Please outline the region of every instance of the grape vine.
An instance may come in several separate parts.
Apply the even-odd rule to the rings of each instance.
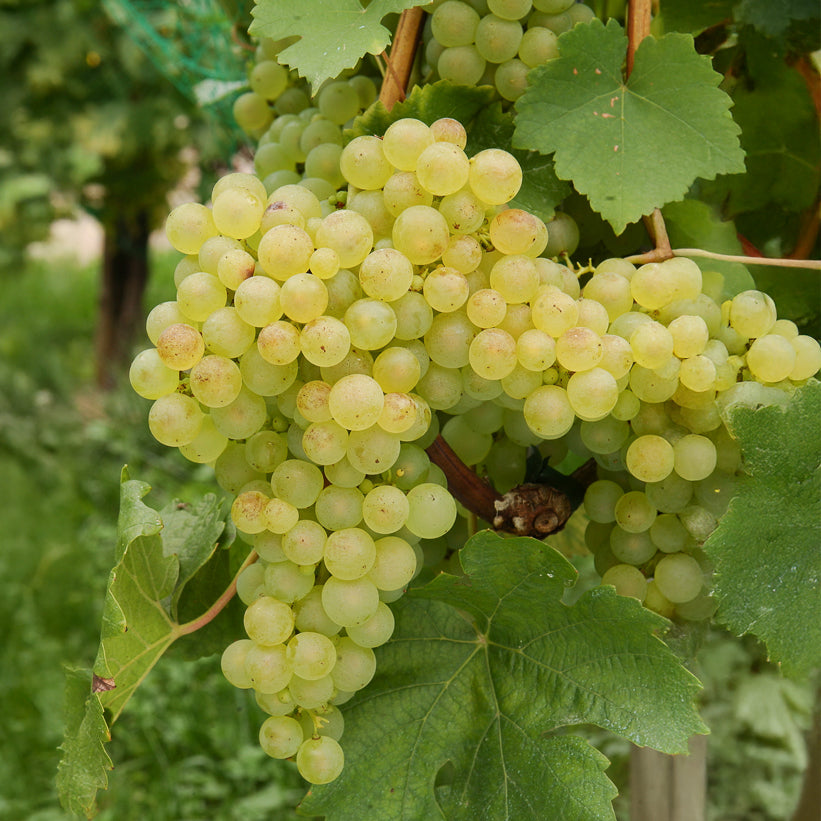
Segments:
[[[325,76],[299,17],[287,20],[282,0],[259,0],[250,31],[256,46],[247,89],[233,104],[236,122],[256,144],[253,173],[232,172],[216,182],[208,203],[184,203],[168,214],[165,234],[182,257],[174,273],[176,299],[153,307],[145,324],[150,345],[133,358],[130,383],[151,404],[147,422],[154,437],[192,462],[210,466],[230,505],[229,521],[211,534],[204,562],[233,527],[232,582],[201,618],[179,624],[170,611],[167,644],[211,622],[237,594],[245,630],[222,649],[222,672],[235,687],[251,691],[261,712],[259,743],[271,758],[292,759],[312,789],[306,809],[347,819],[364,800],[363,721],[395,722],[383,710],[412,715],[428,760],[406,750],[398,764],[379,735],[391,789],[371,799],[379,818],[470,817],[490,800],[468,766],[464,746],[472,746],[478,772],[496,772],[492,755],[462,727],[431,748],[438,707],[393,692],[418,680],[447,700],[478,686],[496,703],[490,725],[507,715],[524,728],[518,740],[497,729],[504,758],[544,757],[543,768],[569,768],[577,741],[577,818],[610,818],[612,791],[586,741],[554,737],[536,753],[536,739],[564,724],[594,724],[665,752],[682,752],[691,734],[705,732],[692,704],[696,683],[655,634],[672,621],[683,630],[711,619],[722,605],[724,524],[753,477],[737,427],[746,408],[787,409],[816,400],[821,349],[742,269],[699,266],[698,258],[743,265],[759,260],[705,249],[672,247],[664,208],[695,182],[741,171],[742,152],[720,79],[682,34],[652,37],[650,0],[630,2],[625,34],[616,20],[600,21],[591,6],[564,0],[447,0],[426,6],[371,3],[362,21],[381,53],[381,13],[401,11],[381,81],[366,59],[354,67],[337,49],[329,63],[346,71]],[[571,618],[556,580],[572,583],[572,569],[543,539],[561,530],[580,506],[587,520],[583,538],[603,585],[583,595],[573,609],[594,639],[570,638],[563,659],[541,641]],[[574,260],[591,212],[616,233],[643,217],[649,249]],[[108,646],[139,612],[124,606],[105,626],[95,682],[95,716],[117,696],[124,664]],[[547,817],[566,796],[555,783],[545,791],[533,766],[526,785],[493,808],[491,817]],[[487,668],[537,692],[530,706],[476,673],[473,685],[459,684],[475,653],[487,653]],[[638,171],[636,151],[646,158],[669,138],[684,160],[661,182],[662,168]],[[412,642],[429,648],[441,633],[445,682],[422,676]],[[636,718],[635,681],[651,681],[654,670],[668,680],[653,709]],[[124,483],[124,508],[159,540],[134,486]],[[544,664],[550,673],[517,672],[507,653],[531,636],[523,664]],[[579,137],[586,134],[604,176],[597,178],[577,153]],[[458,772],[435,791],[432,778],[449,757]],[[568,178],[589,201],[570,214]],[[609,657],[635,670],[636,680],[605,667]],[[817,260],[779,259],[783,266],[821,267]],[[617,106],[624,124],[618,138],[610,128]],[[477,649],[455,664],[458,643]],[[522,610],[539,595],[532,625]],[[662,66],[679,59],[683,81]],[[596,784],[585,798],[579,784],[587,776]],[[664,131],[672,120],[690,139]],[[665,113],[649,120],[647,100]],[[157,602],[177,589],[154,589]],[[583,674],[566,661],[578,654]]]

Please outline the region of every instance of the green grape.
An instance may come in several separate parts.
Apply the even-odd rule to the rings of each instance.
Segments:
[[[602,305],[606,310],[611,321],[632,309],[633,301],[629,280],[617,272],[609,271],[602,271],[594,274],[584,287],[583,293],[586,298],[594,300]]]
[[[673,338],[673,354],[683,359],[700,355],[704,350],[710,335],[706,321],[701,316],[684,314],[675,318],[668,324],[667,328]]]
[[[257,347],[252,347],[241,356],[239,367],[245,387],[259,396],[275,396],[280,395],[291,387],[295,382],[298,372],[298,364],[296,359],[284,365],[277,365],[267,362],[260,353]]]
[[[716,466],[717,456],[716,445],[706,437],[694,434],[689,434],[679,439],[673,447],[675,460],[675,472],[684,479],[693,482],[705,479],[712,473]]]
[[[618,398],[619,389],[615,379],[610,373],[600,367],[596,367],[586,371],[574,373],[567,382],[567,397],[573,410],[580,419],[593,420],[605,417],[614,407]]]
[[[640,533],[649,529],[657,515],[657,511],[644,492],[638,491],[630,491],[625,493],[616,501],[614,509],[616,524],[629,533]]]
[[[274,281],[264,276],[253,276],[239,284],[234,295],[234,308],[241,319],[248,324],[255,327],[262,327],[279,319],[283,315],[279,300],[280,286]]]
[[[612,453],[620,449],[627,440],[630,434],[630,429],[626,422],[621,421],[611,415],[593,422],[583,421],[580,427],[580,434],[581,440],[590,452],[604,455]]]
[[[375,560],[375,548],[374,541],[368,533],[360,528],[353,527],[339,530],[331,533],[325,546],[324,555],[325,566],[334,578],[350,581],[362,578],[371,568]]]
[[[309,507],[314,504],[324,484],[324,478],[321,470],[315,465],[296,459],[288,459],[276,467],[272,474],[271,485],[274,495],[300,509]]]
[[[539,286],[539,275],[535,263],[526,256],[511,251],[509,255],[505,256],[494,263],[490,271],[489,281],[492,290],[499,293],[507,303],[519,303],[531,301]],[[522,248],[526,243],[520,243],[517,247]],[[509,209],[505,214],[510,213],[516,209]],[[491,226],[495,225],[495,219]],[[509,247],[514,247],[512,243]]]
[[[812,337],[802,334],[791,338],[790,342],[796,353],[795,363],[788,376],[792,381],[800,381],[814,376],[821,368],[821,345]]]
[[[353,211],[343,209],[334,212],[323,218],[317,229],[316,236],[316,247],[330,247],[338,254],[340,265],[344,268],[352,268],[361,264],[371,251],[373,246],[373,231],[367,220],[360,214]]]
[[[257,250],[259,263],[265,273],[274,279],[284,283],[292,275],[307,272],[314,247],[313,241],[304,229],[294,225],[282,224],[271,228],[261,237]]]
[[[487,0],[487,4],[490,12],[504,19],[511,20],[518,20],[528,14],[532,8],[531,0]]]
[[[646,483],[645,492],[652,505],[661,513],[678,513],[685,509],[692,497],[693,488],[692,484],[675,473],[671,472],[668,476],[660,481]]]
[[[469,45],[473,42],[474,34],[481,16],[471,6],[458,0],[446,0],[434,10],[431,20],[431,31],[434,38],[445,47]]]
[[[211,313],[225,306],[227,294],[225,287],[216,276],[205,272],[198,272],[190,275],[183,280],[177,289],[177,302],[182,313],[187,317],[197,322],[201,322],[207,319]]]
[[[542,442],[541,438],[534,434],[525,421],[520,410],[504,409],[504,431],[508,438],[517,444],[523,447],[528,447],[537,445]]]
[[[410,170],[393,174],[384,185],[383,192],[383,198],[385,206],[389,212],[395,217],[408,208],[415,205],[431,206],[433,201],[433,195],[422,187],[414,172]]]
[[[476,290],[468,299],[466,305],[466,314],[471,322],[481,328],[490,328],[496,326],[504,320],[507,310],[507,305],[503,296],[496,290],[489,288]]]
[[[289,684],[288,689],[295,702],[304,710],[314,710],[329,702],[336,690],[332,677],[328,674],[318,679],[310,680],[294,675]]]
[[[483,251],[477,239],[472,236],[461,234],[450,238],[448,245],[442,255],[443,264],[456,269],[465,274],[469,274],[477,269],[482,260]]]
[[[333,643],[330,638],[320,633],[304,631],[296,634],[288,641],[286,655],[288,662],[291,666],[294,674],[304,679],[311,681],[322,678],[331,672],[336,662],[336,651]]]
[[[311,590],[314,584],[314,573],[312,568],[299,566],[289,560],[268,565],[265,570],[264,587],[266,594],[290,604],[299,600]]]
[[[296,399],[296,408],[308,422],[322,422],[329,421],[331,417],[329,406],[329,397],[331,386],[321,380],[313,380],[300,387]]]
[[[361,624],[357,625],[349,625],[346,629],[349,636],[357,645],[368,648],[373,648],[381,645],[389,640],[394,630],[395,620],[392,611],[384,602],[380,601],[373,616]]]
[[[590,485],[585,492],[584,501],[585,512],[591,521],[601,523],[608,523],[615,522],[615,505],[622,496],[624,492],[621,486],[609,480],[597,480]]]
[[[434,142],[434,136],[429,126],[420,120],[411,118],[403,118],[391,124],[384,133],[382,144],[384,154],[390,163],[401,172],[412,172],[416,169],[417,160],[422,151]],[[399,175],[393,174],[385,184],[387,190],[392,180],[398,176],[409,180],[413,175]],[[451,0],[447,5],[464,9],[464,4]],[[459,45],[457,42],[450,45]]]
[[[280,292],[280,305],[285,315],[297,323],[307,323],[320,317],[324,312],[328,304],[328,291],[323,281],[310,273],[292,275],[282,285]]]
[[[564,332],[555,342],[556,359],[560,365],[569,371],[586,371],[599,365],[603,356],[603,345],[599,334],[586,327],[573,327]]]
[[[240,95],[233,103],[232,111],[234,119],[242,130],[249,134],[261,131],[269,125],[273,117],[271,110],[265,97],[252,91]]]
[[[226,188],[213,200],[212,215],[215,224],[220,233],[235,239],[246,239],[259,229],[261,219],[266,206],[266,200],[243,188]]]
[[[243,320],[234,307],[226,306],[216,310],[208,316],[202,325],[201,332],[206,346],[210,352],[229,358],[235,358],[240,356],[253,344],[255,336],[255,330],[253,326]]]
[[[427,265],[439,259],[447,247],[450,237],[446,220],[437,209],[425,205],[412,205],[401,212],[395,220],[392,231],[393,246],[408,258],[413,265]]]
[[[524,418],[530,428],[544,439],[559,439],[569,431],[575,418],[575,412],[570,403],[567,392],[564,388],[556,385],[544,385],[537,388],[527,396],[523,409]]]
[[[636,437],[628,448],[625,459],[627,467],[631,475],[644,482],[651,483],[657,483],[669,476],[675,465],[675,454],[673,446],[663,437],[655,434],[647,434]]]
[[[299,513],[298,509],[289,503],[279,499],[271,499],[266,503],[264,515],[266,528],[276,534],[282,535],[292,528],[299,520]]]
[[[501,205],[510,201],[519,191],[522,181],[522,171],[517,160],[506,151],[491,148],[479,152],[470,159],[469,185],[471,189],[481,201],[491,205]]]
[[[222,356],[210,355],[204,357],[191,368],[189,384],[192,394],[202,404],[210,408],[224,407],[234,401],[239,394],[242,387],[242,377],[239,368],[233,360]]]
[[[294,603],[295,625],[296,629],[303,632],[314,632],[329,636],[333,636],[341,631],[342,626],[332,621],[326,613],[323,607],[321,598],[323,585],[319,585],[314,587],[304,596]]]
[[[332,386],[328,399],[328,405],[331,415],[336,422],[349,430],[364,430],[374,425],[378,420],[384,405],[384,393],[376,380],[363,374],[352,374],[342,377]]]
[[[249,81],[253,92],[268,100],[275,100],[286,88],[288,84],[288,70],[274,60],[263,60],[255,64],[249,76]]]
[[[384,153],[381,139],[374,136],[366,135],[356,137],[345,146],[340,157],[340,170],[348,182],[360,189],[369,190],[381,189],[393,172],[393,168]]]
[[[606,308],[594,300],[582,297],[578,299],[579,312],[578,325],[592,330],[601,336],[605,334],[609,327],[609,318]]]
[[[763,382],[778,382],[789,377],[795,366],[797,357],[796,349],[790,340],[776,334],[767,334],[761,336],[753,341],[746,355],[746,364],[750,371],[757,380]]]
[[[643,323],[630,334],[629,340],[635,362],[642,367],[654,370],[665,364],[673,354],[673,341],[672,334],[660,323],[652,321]]]
[[[494,83],[498,92],[504,99],[512,102],[518,99],[527,89],[528,81],[527,76],[531,67],[520,59],[514,58],[500,64],[494,74]],[[520,51],[522,43],[518,44]]]
[[[602,574],[601,585],[613,585],[619,595],[633,597],[643,602],[646,596],[647,588],[647,581],[639,569],[631,564],[614,564]]]
[[[532,68],[558,56],[559,52],[556,33],[546,28],[537,26],[528,28],[524,33],[518,49],[518,57],[527,67]]]
[[[446,489],[431,483],[423,483],[416,486],[409,491],[407,497],[409,508],[406,526],[412,533],[422,538],[436,538],[443,535],[452,527],[457,515],[456,504],[453,498]]]
[[[231,509],[231,516],[232,520],[239,530],[249,534],[255,534],[260,533],[266,529],[266,519],[265,512],[270,496],[258,491],[247,491],[239,493],[233,501]]]
[[[359,95],[354,87],[344,81],[335,81],[324,86],[317,96],[317,105],[321,114],[333,123],[339,126],[343,125],[356,116],[360,109],[360,102]]]
[[[336,143],[323,143],[310,150],[307,154],[304,165],[304,172],[307,177],[325,180],[331,185],[334,191],[344,184],[345,180],[340,169],[340,160],[343,149],[341,145]]]
[[[445,368],[460,368],[468,364],[470,357],[469,350],[477,330],[463,311],[455,311],[436,315],[424,337],[425,348],[433,363]]]
[[[267,530],[254,536],[253,543],[254,548],[257,552],[262,560],[269,563],[276,563],[288,560],[281,548],[282,537]]]
[[[438,209],[446,219],[449,229],[453,234],[462,235],[471,234],[479,230],[485,220],[485,207],[469,189],[461,188],[460,190],[443,197],[439,204]],[[447,252],[447,248],[443,253],[443,258]]]
[[[368,528],[378,534],[388,534],[393,533],[403,527],[407,519],[409,511],[409,504],[405,494],[399,488],[388,485],[382,485],[374,488],[365,496],[362,506],[362,516]]]
[[[539,329],[531,328],[522,332],[516,340],[516,351],[518,364],[525,369],[542,373],[556,361],[556,343],[552,337]]]
[[[470,163],[464,151],[453,143],[443,142],[434,142],[422,150],[418,157],[415,170],[417,178],[424,189],[428,191],[435,196],[444,196],[456,193],[467,184],[470,170]]]
[[[296,759],[299,772],[306,781],[313,784],[326,784],[338,777],[344,766],[344,753],[336,740],[326,736],[306,739],[299,748]]]
[[[486,61],[474,45],[463,45],[444,49],[439,56],[436,64],[436,68],[440,78],[456,85],[464,85],[473,86],[479,84],[485,71]]]
[[[168,240],[175,249],[185,254],[197,254],[204,241],[217,235],[218,231],[214,222],[211,210],[200,203],[183,203],[172,210],[166,221],[165,229]]]
[[[245,665],[246,660],[249,650],[255,646],[254,641],[243,639],[234,642],[225,649],[221,658],[221,668],[224,676],[233,686],[242,689],[250,689],[253,684]]]
[[[516,340],[507,332],[498,328],[489,328],[480,331],[470,343],[469,352],[469,362],[474,371],[485,379],[491,380],[502,379],[510,375],[517,366],[517,353]]]
[[[522,26],[514,19],[504,19],[494,14],[483,16],[477,25],[474,38],[476,50],[481,57],[491,63],[502,63],[515,57],[521,43],[523,35]]]
[[[205,343],[199,331],[191,325],[184,323],[176,323],[167,327],[159,336],[157,340],[157,355],[165,366],[175,371],[188,370],[200,360],[204,353]]]
[[[575,299],[562,291],[558,287],[551,285],[539,287],[531,303],[531,318],[534,326],[553,337],[557,338],[576,325],[578,317],[578,305]]]
[[[335,685],[341,691],[358,691],[367,685],[373,677],[376,666],[375,656],[371,649],[357,644],[348,636],[340,638],[336,646],[336,664],[332,672]],[[378,611],[379,601],[373,611]]]
[[[672,602],[676,604],[686,603],[694,599],[702,590],[704,583],[703,573],[696,559],[686,553],[673,553],[663,557],[656,566],[654,572],[654,579],[659,592]]]
[[[298,565],[311,566],[316,564],[322,559],[326,543],[327,537],[325,530],[319,523],[309,520],[300,520],[292,528],[282,535],[281,542],[282,551],[288,559]]]
[[[275,694],[263,694],[255,691],[254,694],[256,702],[263,711],[273,716],[285,716],[291,714],[297,706],[287,688]]]
[[[704,542],[716,528],[717,524],[717,519],[709,510],[703,507],[695,505],[691,505],[686,507],[678,513],[679,518],[692,537],[699,543]]]
[[[375,425],[364,430],[356,430],[351,432],[348,441],[347,457],[353,467],[367,474],[374,474],[381,473],[391,468],[398,457],[401,443],[397,435],[389,433]]]
[[[171,393],[162,396],[155,400],[150,409],[148,419],[149,429],[156,440],[168,446],[175,447],[191,444],[199,433],[205,417],[196,400],[191,397],[178,393]]]
[[[366,621],[376,612],[379,601],[378,591],[374,583],[367,577],[359,578],[352,580],[344,580],[332,576],[325,583],[322,589],[321,597],[322,605],[328,617],[334,622],[346,627],[351,624],[360,624]],[[348,689],[339,685],[339,689]]]
[[[447,117],[437,119],[432,123],[430,127],[436,141],[450,142],[464,149],[467,141],[467,134],[464,126],[455,119]]]
[[[614,557],[620,562],[636,566],[643,565],[656,554],[656,545],[652,542],[649,532],[643,531],[638,533],[629,531],[618,525],[610,532],[610,549]]]
[[[678,373],[681,365],[677,358],[672,357],[666,364],[655,370],[648,369],[638,365],[634,365],[630,372],[629,383],[630,388],[635,395],[645,403],[656,404],[662,403],[673,397],[679,386]]]
[[[729,310],[729,321],[732,328],[744,338],[753,339],[766,335],[775,323],[777,318],[776,308],[771,298],[760,291],[754,290],[747,290],[735,295],[732,300]]]
[[[655,580],[650,580],[647,584],[647,588],[645,598],[643,603],[646,608],[655,612],[667,618],[672,618],[676,611],[675,605],[666,598],[658,589]]]
[[[180,310],[176,301],[167,301],[158,304],[149,313],[146,319],[146,333],[151,342],[156,346],[160,335],[168,327],[175,324],[186,324],[187,320]]]
[[[484,461],[493,443],[492,436],[475,431],[463,416],[454,416],[446,422],[442,429],[441,435],[465,465],[475,465]]]
[[[271,716],[262,723],[259,733],[260,745],[265,753],[273,758],[282,759],[289,758],[295,755],[304,741],[302,728],[297,720],[288,716]]]
[[[698,355],[682,360],[679,375],[679,379],[682,386],[693,392],[702,392],[711,390],[715,387],[717,378],[717,368],[713,361],[705,356]]]
[[[145,398],[154,400],[176,391],[179,383],[179,371],[169,367],[165,364],[156,349],[149,349],[141,352],[134,358],[129,371],[129,380],[136,393]]]
[[[411,263],[403,254],[393,248],[383,248],[371,252],[360,265],[359,274],[359,279],[362,289],[367,296],[376,299],[391,302],[398,299],[408,292],[412,282],[414,273]]]
[[[332,484],[322,489],[315,503],[315,514],[319,523],[328,530],[335,531],[356,527],[362,520],[362,508],[364,497],[357,487],[344,487]]]
[[[690,542],[690,535],[676,515],[668,513],[657,516],[650,528],[649,533],[654,545],[661,551],[665,553],[673,553],[683,550]]]
[[[264,398],[243,387],[236,399],[227,405],[211,409],[211,416],[218,430],[231,439],[247,439],[262,428],[267,416],[267,409]]]
[[[214,464],[215,476],[221,488],[232,495],[236,494],[244,485],[251,481],[264,478],[264,474],[260,473],[249,465],[245,458],[245,449],[243,444],[235,442],[229,440]]]
[[[228,443],[228,438],[218,431],[208,414],[203,419],[200,430],[196,437],[188,444],[179,446],[180,453],[188,460],[196,463],[205,464],[213,463],[225,449]]]
[[[294,626],[294,613],[290,606],[269,596],[262,596],[249,605],[244,615],[244,625],[248,637],[257,644],[271,646],[282,644],[291,636]]]
[[[292,667],[287,657],[285,645],[265,646],[253,643],[245,657],[245,670],[255,691],[267,694],[273,694],[278,692],[288,685],[293,672]]]
[[[380,190],[358,191],[348,197],[347,208],[362,215],[369,223],[373,232],[375,245],[385,240],[390,236],[394,217],[387,208],[381,189]]]
[[[413,353],[406,348],[400,347],[391,347],[385,349],[379,354],[374,362],[373,371],[373,377],[385,393],[396,392],[405,393],[413,389],[421,376],[421,367],[419,361]]]
[[[287,365],[296,360],[301,351],[299,330],[292,324],[285,320],[278,320],[264,327],[260,332],[257,338],[257,349],[261,357],[270,364],[282,366]]]

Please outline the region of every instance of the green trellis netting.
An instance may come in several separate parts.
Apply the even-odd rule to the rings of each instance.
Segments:
[[[182,93],[204,106],[224,107],[237,90],[247,84],[245,68],[250,53],[235,34],[234,25],[241,32],[247,4],[241,0],[178,0],[103,0],[104,7],[109,15],[143,50],[159,70]]]

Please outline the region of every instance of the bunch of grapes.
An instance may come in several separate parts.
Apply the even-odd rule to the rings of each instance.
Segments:
[[[594,17],[594,12],[589,6],[570,0],[446,0],[424,7],[429,14],[424,31],[424,73],[434,78],[444,79],[460,85],[493,85],[503,100],[514,102],[525,90],[529,70],[558,55],[557,36],[580,22],[586,22]]]
[[[153,347],[138,354],[131,369],[132,386],[152,402],[148,425],[156,438],[195,462],[213,464],[218,484],[234,497],[230,515],[258,558],[237,577],[247,636],[227,647],[221,663],[226,677],[239,688],[252,688],[267,717],[260,731],[261,746],[273,757],[291,758],[308,781],[327,784],[343,769],[341,704],[370,681],[376,667],[373,649],[389,639],[395,623],[390,607],[454,527],[460,509],[425,450],[440,432],[464,462],[486,470],[504,490],[522,481],[528,448],[560,461],[568,451],[595,458],[600,473],[583,500],[590,522],[586,537],[604,581],[662,613],[699,619],[710,607],[702,545],[725,508],[741,465],[738,448],[722,424],[718,401],[737,390],[791,390],[821,368],[821,347],[777,315],[769,296],[749,290],[720,305],[721,282],[682,257],[638,267],[618,258],[601,262],[582,287],[577,272],[544,256],[549,232],[540,218],[507,205],[519,190],[523,174],[514,156],[496,148],[465,155],[466,132],[458,121],[401,119],[379,136],[357,136],[338,152],[340,179],[349,186],[346,209],[320,199],[309,185],[290,183],[271,190],[254,174],[231,174],[216,182],[210,206],[187,202],[170,213],[165,229],[173,246],[186,255],[176,268],[177,299],[154,307],[146,322]]]

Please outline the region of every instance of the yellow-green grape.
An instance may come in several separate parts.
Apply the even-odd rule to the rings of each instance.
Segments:
[[[257,644],[273,646],[284,643],[293,633],[294,625],[294,612],[290,606],[269,596],[262,596],[249,605],[244,614],[244,627],[249,638]]]
[[[326,543],[323,558],[326,568],[334,578],[350,581],[362,578],[371,568],[375,560],[376,552],[373,538],[366,531],[356,527],[339,529],[330,534]]]
[[[710,439],[704,436],[693,434],[689,434],[678,439],[673,447],[675,460],[675,472],[684,479],[693,482],[705,479],[712,473],[716,466],[717,456],[716,446]]]
[[[201,322],[208,318],[214,311],[226,305],[227,293],[225,287],[216,276],[205,272],[199,272],[186,277],[177,288],[177,301],[181,311],[192,320]]]
[[[297,226],[286,224],[274,226],[262,236],[257,251],[259,262],[264,272],[276,280],[283,282],[291,276],[308,270],[311,256],[315,250],[313,242],[305,230]]]
[[[248,649],[245,660],[245,668],[254,689],[264,694],[274,694],[286,687],[293,673],[292,666],[287,657],[285,645],[267,646],[255,644]]]
[[[190,461],[201,464],[211,464],[222,454],[228,443],[228,438],[216,429],[210,415],[206,415],[203,419],[199,433],[192,441],[179,447],[180,453]]]
[[[218,234],[218,230],[214,222],[211,210],[205,206],[198,203],[184,203],[173,210],[167,218],[165,228],[167,237],[174,248],[184,254],[197,254],[204,241]]]
[[[338,742],[328,736],[322,736],[305,740],[299,748],[296,759],[299,772],[306,781],[313,784],[324,784],[333,781],[341,772],[344,766],[344,754]]]
[[[566,331],[575,326],[578,318],[578,305],[575,299],[553,285],[540,286],[531,304],[531,318],[534,326],[555,338],[559,337]]]
[[[230,644],[223,652],[221,659],[221,668],[224,676],[233,686],[243,690],[252,688],[252,682],[245,666],[246,658],[250,649],[255,646],[254,642],[248,639],[241,639]]]
[[[457,192],[467,184],[470,171],[470,163],[464,151],[452,143],[438,141],[430,143],[418,156],[415,169],[417,178],[422,186],[434,196],[445,196]]]
[[[408,493],[407,498],[409,509],[406,526],[411,533],[422,538],[437,538],[448,532],[453,525],[457,514],[456,503],[447,489],[432,483],[423,483],[411,489]]]
[[[265,753],[273,758],[282,759],[289,758],[296,755],[304,740],[302,728],[297,720],[288,716],[271,716],[262,723],[259,733],[260,745]]]
[[[753,341],[746,355],[746,364],[755,378],[762,382],[778,382],[788,377],[795,366],[797,357],[796,349],[790,340],[776,334],[766,334]]]
[[[152,348],[142,351],[134,358],[129,371],[129,379],[133,389],[142,397],[153,400],[176,391],[179,383],[179,371],[169,367],[162,360],[157,350]]]
[[[329,247],[336,251],[342,268],[354,268],[362,263],[371,251],[373,246],[373,231],[369,223],[362,215],[352,211],[343,209],[332,213],[322,219],[316,233],[316,247]]]
[[[242,376],[239,368],[233,360],[220,355],[207,355],[200,360],[191,368],[189,384],[192,394],[202,404],[210,408],[223,407],[234,401],[239,394],[242,387]]]
[[[469,362],[474,371],[485,379],[493,380],[502,379],[513,372],[517,364],[517,342],[508,332],[498,328],[489,328],[479,332],[472,341],[469,348]]]
[[[523,409],[524,418],[530,428],[544,439],[557,439],[565,435],[571,428],[575,419],[574,410],[570,403],[566,390],[558,385],[544,385],[537,388],[527,396]]]
[[[380,386],[372,377],[361,374],[351,374],[340,379],[332,386],[329,396],[329,409],[334,420],[348,430],[363,430],[375,424],[384,407],[384,395]]]
[[[199,434],[205,415],[194,398],[178,393],[172,393],[162,396],[155,400],[151,407],[148,418],[149,428],[152,434],[157,441],[168,446],[178,446],[190,444]]]
[[[614,508],[615,521],[621,528],[629,533],[640,533],[649,529],[657,515],[656,509],[646,495],[640,491],[630,491],[621,495],[616,502]]]
[[[514,156],[500,149],[486,149],[474,155],[470,160],[469,184],[471,189],[481,201],[493,205],[502,205],[513,199],[520,189],[523,177],[521,168]]]
[[[618,595],[634,597],[643,602],[647,592],[647,580],[638,568],[632,565],[623,563],[614,565],[602,575],[601,584],[614,586]]]
[[[362,262],[359,269],[359,281],[365,294],[373,298],[393,302],[407,293],[412,283],[414,272],[410,261],[400,252],[392,248],[383,248],[371,252]]]
[[[801,381],[815,375],[821,368],[821,345],[812,337],[805,335],[797,335],[789,340],[796,352],[796,359],[792,370],[789,375],[790,380]]]
[[[436,68],[440,78],[457,85],[475,85],[479,83],[485,71],[486,65],[485,60],[474,45],[464,45],[444,49],[437,60]]]
[[[465,148],[467,140],[467,135],[464,126],[456,120],[452,118],[445,117],[437,120],[432,123],[430,127],[435,140],[453,143],[463,149]]]
[[[369,619],[359,625],[349,625],[346,629],[349,637],[358,645],[363,647],[372,648],[382,645],[389,640],[393,632],[395,624],[394,614],[384,602],[380,601],[376,611]]]
[[[481,57],[491,63],[501,63],[516,56],[523,37],[522,27],[517,19],[505,19],[494,14],[486,14],[478,23],[475,34],[475,47]]]
[[[685,553],[674,553],[665,556],[659,561],[654,570],[654,579],[660,593],[670,601],[676,604],[685,603],[695,599],[704,586],[704,578],[702,569],[695,558]]]
[[[775,304],[769,296],[757,290],[746,290],[733,297],[729,307],[729,321],[732,328],[745,338],[752,339],[763,336],[768,333],[777,320],[777,314]]]
[[[660,482],[669,476],[675,465],[675,454],[673,446],[663,437],[655,434],[646,434],[637,437],[628,447],[625,458],[626,465],[631,474],[641,481],[652,483]]]
[[[327,615],[333,622],[346,626],[350,624],[360,624],[368,620],[377,610],[379,602],[379,593],[374,583],[365,577],[352,580],[345,580],[332,576],[324,584],[321,596],[322,605]]]
[[[614,407],[618,398],[619,390],[616,380],[609,372],[598,366],[586,371],[574,373],[569,379],[567,385],[567,396],[572,408],[579,418],[589,420],[599,419],[607,415]]]
[[[340,170],[348,182],[360,189],[369,190],[381,189],[393,172],[391,164],[385,156],[382,146],[382,140],[378,137],[366,135],[354,138],[343,150],[340,159]]]
[[[438,210],[426,205],[412,205],[401,212],[395,220],[392,231],[393,246],[408,258],[413,265],[427,265],[439,259],[448,245],[450,234],[446,220]]]

